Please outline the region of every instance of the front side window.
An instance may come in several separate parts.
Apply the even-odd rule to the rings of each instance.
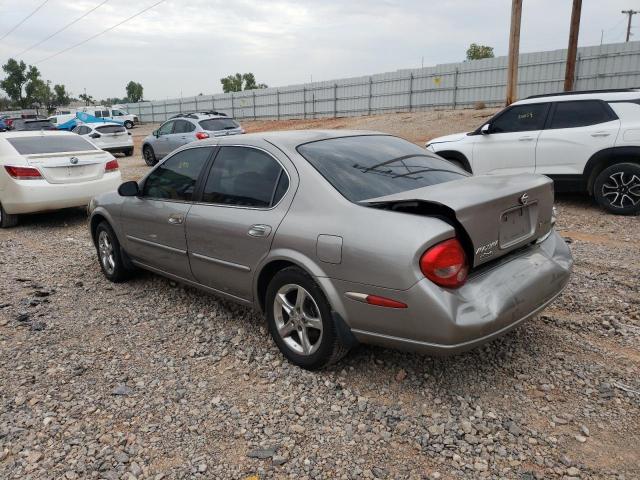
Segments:
[[[97,150],[97,147],[92,144],[82,137],[75,135],[47,135],[45,136],[21,137],[7,138],[7,140],[20,154],[25,155],[53,153],[74,152]]]
[[[556,103],[554,112],[549,128],[553,129],[566,128],[572,128],[597,124],[607,122],[613,119],[608,111],[602,103],[598,101],[568,101]]]
[[[173,130],[173,127],[175,122],[173,121],[169,121],[162,125],[158,130],[158,135],[164,135],[171,134]]]
[[[143,196],[155,199],[183,201],[191,201],[194,193],[196,182],[212,151],[212,147],[200,147],[184,150],[179,152],[169,158],[150,173],[144,183]]]
[[[528,131],[542,130],[544,125],[545,120],[548,107],[548,103],[541,103],[537,104],[530,104],[511,107],[490,123],[490,133],[506,133]]]
[[[112,111],[113,115],[114,116],[121,116],[124,114],[119,110],[114,110]]]
[[[410,142],[396,137],[383,135],[366,135],[364,136],[342,137],[318,141],[300,145],[296,150],[328,181],[345,197],[352,202],[357,202],[468,177],[466,172],[447,161]]]
[[[222,147],[213,164],[205,185],[203,195],[203,202],[210,203],[260,208],[267,208],[278,203],[288,188],[288,177],[278,162],[265,152],[252,148],[228,146],[230,147]]]
[[[191,123],[187,121],[183,120],[177,120],[175,123],[175,127],[173,131],[173,133],[188,133],[194,131],[196,127]]]

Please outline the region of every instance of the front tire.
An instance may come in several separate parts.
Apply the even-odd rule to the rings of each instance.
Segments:
[[[143,149],[143,155],[145,162],[148,166],[154,166],[157,162],[157,160],[154,152],[152,147],[148,145],[146,145]]]
[[[16,226],[18,222],[18,215],[14,214],[8,214],[0,203],[0,228],[8,228]]]
[[[593,191],[595,199],[599,205],[610,213],[622,215],[634,215],[640,213],[640,165],[633,163],[617,163],[603,170],[596,178]]]
[[[125,264],[122,257],[122,253],[119,242],[115,233],[111,227],[107,222],[104,221],[98,224],[95,234],[95,243],[99,262],[104,275],[110,281],[116,283],[122,282],[130,278],[132,272]]]
[[[134,123],[131,121],[128,120],[124,122],[124,126],[129,130],[133,128],[134,128]]]
[[[319,369],[339,361],[349,350],[342,342],[336,330],[332,317],[331,307],[321,289],[309,275],[297,267],[289,267],[278,272],[271,281],[267,289],[265,304],[269,331],[275,343],[286,358],[295,365],[310,370]]]

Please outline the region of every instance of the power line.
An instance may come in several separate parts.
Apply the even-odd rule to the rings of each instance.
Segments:
[[[19,27],[24,23],[42,8],[49,0],[45,0],[28,15],[22,20],[7,32],[1,37],[0,36],[0,41],[4,39],[5,38]]]
[[[121,21],[110,27],[91,36],[84,40],[62,50],[56,53],[44,58],[34,63],[36,65],[51,59],[57,56],[67,52],[92,40],[110,31],[140,15],[162,3],[167,0],[160,0],[152,5]]]
[[[53,33],[42,40],[36,43],[25,49],[16,55],[16,59],[20,57],[31,50],[37,47],[48,40],[62,32],[70,27],[87,16],[94,11],[109,1],[110,0],[104,0],[99,4],[88,11],[79,17],[72,21]]]

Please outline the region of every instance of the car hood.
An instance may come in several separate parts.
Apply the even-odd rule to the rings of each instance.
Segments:
[[[427,142],[427,144],[441,143],[452,142],[456,142],[462,140],[466,137],[468,132],[460,132],[462,133],[458,133],[439,137],[437,137]]]

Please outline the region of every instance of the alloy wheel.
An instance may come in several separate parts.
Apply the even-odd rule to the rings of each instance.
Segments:
[[[323,327],[320,310],[315,300],[309,292],[298,284],[288,284],[281,287],[276,294],[273,307],[275,323],[278,333],[288,348],[300,355],[311,355],[317,351],[322,341]]]
[[[627,174],[621,170],[610,175],[602,185],[602,196],[606,198],[612,206],[619,208],[623,208],[635,206],[640,203],[640,178],[634,174]]]
[[[103,230],[99,232],[98,241],[98,246],[100,258],[101,263],[107,274],[112,275],[115,270],[115,260],[113,244],[107,232]]]

